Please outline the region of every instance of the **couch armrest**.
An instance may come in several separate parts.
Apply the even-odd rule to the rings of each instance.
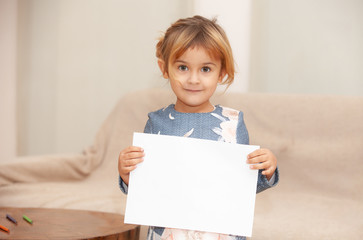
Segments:
[[[92,147],[79,154],[57,155],[34,156],[18,157],[10,161],[4,162],[0,162],[0,186],[16,183],[43,182],[66,181],[82,179],[88,175],[101,163],[95,159],[96,154],[96,150]]]

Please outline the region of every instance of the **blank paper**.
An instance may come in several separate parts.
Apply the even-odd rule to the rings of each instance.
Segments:
[[[258,171],[250,169],[246,161],[248,154],[259,148],[258,146],[236,144],[191,138],[139,133],[134,133],[133,145],[143,147],[145,154],[144,160],[130,175],[125,217],[125,223],[142,225],[155,226],[202,231],[243,236],[251,236],[252,231]]]

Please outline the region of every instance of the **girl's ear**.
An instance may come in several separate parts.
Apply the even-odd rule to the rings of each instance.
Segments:
[[[169,79],[168,73],[166,72],[166,68],[165,63],[162,59],[158,59],[158,65],[160,69],[161,73],[162,71],[163,76],[165,79]]]

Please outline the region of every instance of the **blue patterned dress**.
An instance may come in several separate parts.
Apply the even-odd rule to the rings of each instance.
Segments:
[[[149,118],[144,129],[144,133],[159,134],[163,135],[180,136],[203,139],[242,144],[249,144],[249,135],[243,119],[243,112],[216,105],[213,111],[208,113],[182,113],[175,110],[175,105],[172,104],[167,107],[154,112],[149,113]],[[216,240],[220,239],[227,240],[236,240],[245,239],[245,237],[187,230],[165,228],[163,227],[156,227],[150,226],[148,232],[148,240],[183,240],[187,239],[194,240],[198,239],[203,240],[211,239]],[[279,173],[277,168],[273,177],[268,181],[266,177],[262,175],[260,170],[258,176],[257,189],[257,193],[274,186],[279,182]],[[119,180],[120,189],[127,195],[128,190],[127,186],[120,177]]]

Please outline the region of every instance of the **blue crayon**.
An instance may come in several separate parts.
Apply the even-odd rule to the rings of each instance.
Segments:
[[[17,224],[17,221],[12,217],[8,214],[6,214],[6,218],[16,224]]]

